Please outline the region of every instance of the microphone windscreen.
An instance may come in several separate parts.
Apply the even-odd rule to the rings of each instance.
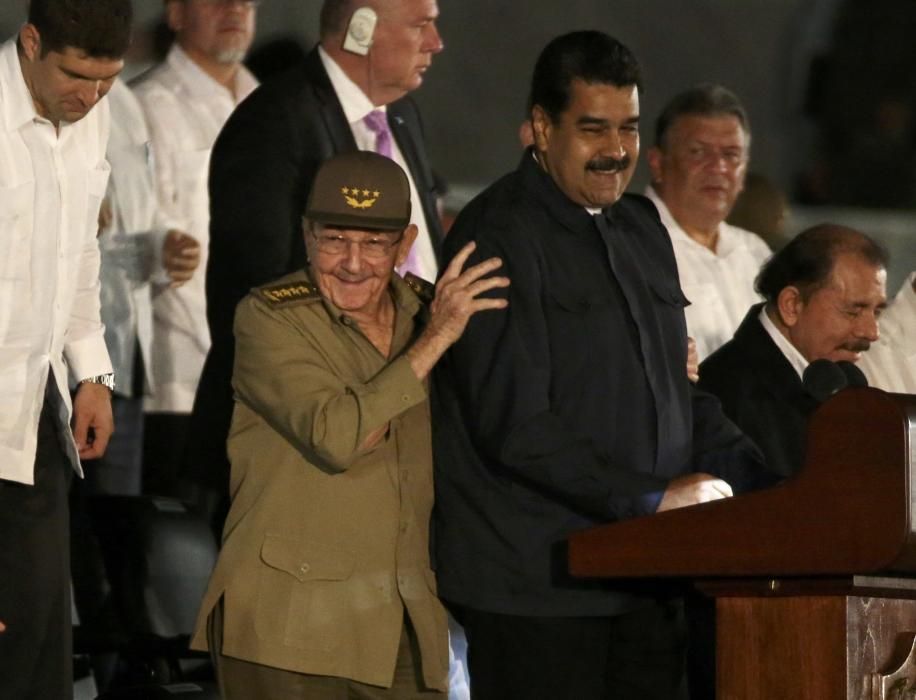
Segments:
[[[843,372],[850,387],[869,387],[866,376],[858,366],[851,362],[843,360],[836,363]]]
[[[822,402],[834,394],[848,386],[848,382],[845,372],[835,363],[826,359],[818,359],[809,364],[803,374],[803,384],[806,392],[818,401]]]

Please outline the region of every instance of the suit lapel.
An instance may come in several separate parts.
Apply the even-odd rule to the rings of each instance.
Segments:
[[[751,308],[735,335],[747,354],[749,362],[760,371],[761,377],[769,392],[776,396],[779,400],[810,412],[817,404],[806,392],[798,375],[788,360],[763,327],[758,318],[762,304],[757,304]]]
[[[315,95],[320,105],[320,113],[334,153],[341,153],[356,150],[356,143],[342,107],[321,60],[317,47],[306,57],[306,72],[309,81],[314,87]]]
[[[412,117],[403,99],[389,105],[387,111],[389,126],[409,168],[420,198],[424,215],[438,259],[444,237],[436,207],[434,189],[429,164],[423,151],[419,146],[421,140],[419,124]]]

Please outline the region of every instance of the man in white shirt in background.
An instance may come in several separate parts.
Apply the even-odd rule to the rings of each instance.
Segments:
[[[99,246],[101,253],[101,317],[105,326],[105,339],[119,383],[115,390],[112,405],[118,429],[110,441],[106,455],[95,464],[86,478],[91,493],[135,495],[140,493],[143,432],[143,397],[146,386],[151,386],[152,296],[170,287],[177,287],[191,279],[200,257],[186,254],[188,235],[171,227],[160,209],[156,193],[149,131],[139,101],[120,78],[113,85],[108,97],[111,119],[111,130],[107,153],[111,174],[100,220]]]
[[[209,237],[209,199],[207,185],[211,149],[219,132],[236,106],[256,87],[256,80],[241,64],[254,35],[257,0],[165,0],[166,20],[177,37],[164,63],[139,78],[134,89],[142,105],[151,134],[159,200],[166,216],[189,235],[180,242],[186,258],[205,268]],[[153,300],[152,391],[145,403],[143,490],[148,493],[176,495],[192,406],[204,360],[210,346],[203,275],[199,273],[184,285],[157,290]]]
[[[770,254],[769,248],[757,235],[724,222],[743,187],[748,163],[751,137],[749,119],[739,99],[730,91],[720,85],[700,84],[674,97],[663,110],[656,123],[655,144],[647,153],[652,182],[646,193],[655,204],[672,239],[682,290],[691,303],[685,310],[688,334],[695,339],[700,361],[730,339],[750,306],[760,300],[753,287],[756,273]]]
[[[859,366],[865,374],[870,385],[890,392],[916,394],[916,271],[913,271],[905,282],[881,318],[881,336],[862,356]]]
[[[72,656],[67,493],[73,469],[81,475],[80,460],[103,455],[113,428],[110,400],[113,377],[99,315],[99,253],[96,240],[98,214],[109,174],[105,156],[109,127],[108,106],[102,99],[121,70],[129,41],[132,15],[130,0],[33,0],[17,38],[0,46],[0,403],[0,665],[0,696],[6,700],[56,700],[72,696]],[[68,375],[78,386],[71,412]]]

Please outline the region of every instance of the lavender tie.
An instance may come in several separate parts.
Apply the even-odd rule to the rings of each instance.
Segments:
[[[392,145],[392,137],[385,112],[375,109],[367,114],[362,121],[376,137],[375,152],[393,160]],[[402,275],[409,271],[420,277],[420,267],[415,244],[411,249],[404,264],[400,266],[399,271]]]

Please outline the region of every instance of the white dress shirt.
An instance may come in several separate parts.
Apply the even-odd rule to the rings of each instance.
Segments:
[[[909,277],[879,321],[880,337],[863,356],[858,364],[865,374],[870,385],[890,392],[916,394],[916,292],[913,288],[916,272]]]
[[[64,447],[77,472],[81,473],[76,447],[69,429],[71,407],[68,388],[68,369],[74,381],[112,371],[99,314],[99,252],[96,240],[99,207],[105,192],[109,171],[105,156],[109,125],[108,103],[104,99],[75,124],[61,122],[59,129],[46,119],[39,117],[21,71],[15,39],[0,46],[0,478],[32,485],[39,418],[50,368],[54,374],[61,400],[59,418],[62,434],[71,435]]]
[[[719,225],[718,240],[715,252],[691,238],[677,222],[656,191],[650,185],[645,194],[653,201],[671,238],[677,263],[682,291],[691,303],[685,310],[688,334],[695,339],[699,357],[701,361],[731,338],[751,306],[762,300],[754,290],[754,280],[763,262],[772,254],[760,236],[724,222]]]
[[[135,349],[139,343],[146,373],[146,385],[151,386],[152,298],[153,282],[160,289],[170,281],[162,266],[161,250],[169,225],[159,211],[154,179],[150,138],[141,106],[131,90],[120,80],[116,80],[108,96],[111,118],[111,130],[107,153],[111,171],[106,198],[111,210],[111,223],[98,236],[101,255],[101,314],[105,327],[105,339],[118,381],[116,393],[128,397],[132,395]]]
[[[210,346],[210,338],[206,316],[205,280],[209,235],[208,169],[212,147],[220,131],[237,104],[257,86],[256,79],[243,67],[238,71],[234,95],[203,71],[176,43],[164,62],[140,78],[134,88],[145,114],[153,144],[157,194],[163,213],[179,229],[194,237],[201,244],[201,261],[191,280],[176,289],[160,286],[154,289],[151,394],[145,400],[145,410],[152,412],[190,413],[204,361]]]
[[[385,106],[378,107],[373,104],[356,83],[352,81],[320,45],[319,54],[348,122],[359,150],[376,151],[376,136],[361,120],[374,110],[387,111]],[[433,282],[437,279],[438,267],[435,252],[419,195],[411,172],[397,143],[392,136],[392,157],[407,174],[410,187],[411,205],[411,222],[417,226],[418,234],[413,246],[413,252],[416,257],[419,270],[419,276],[426,280]]]
[[[764,306],[759,313],[758,319],[765,330],[797,374],[800,380],[803,380],[804,373],[810,363],[807,360],[785,335],[783,335],[770,318],[766,311],[766,306]]]

